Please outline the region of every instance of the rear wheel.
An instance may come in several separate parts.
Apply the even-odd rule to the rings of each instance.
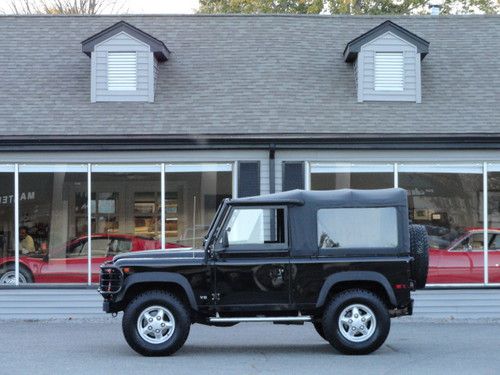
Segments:
[[[162,291],[152,291],[143,293],[138,296],[129,304],[125,310],[122,322],[122,327],[125,338],[128,344],[137,352],[146,356],[164,356],[173,354],[182,347],[188,336],[191,322],[188,310],[182,302],[175,296],[169,293]]]
[[[325,309],[322,323],[325,336],[332,346],[339,351],[345,354],[368,354],[378,349],[385,341],[388,335],[390,328],[390,318],[388,310],[383,301],[376,295],[366,290],[354,289],[340,293],[334,297]]]
[[[413,224],[409,226],[410,242],[410,253],[413,258],[411,265],[411,272],[412,278],[415,282],[416,289],[421,289],[425,288],[427,278],[429,262],[429,245],[427,232],[424,226]]]

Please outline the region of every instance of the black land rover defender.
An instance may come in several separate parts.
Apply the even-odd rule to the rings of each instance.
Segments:
[[[132,348],[143,355],[171,355],[183,346],[193,323],[225,327],[242,322],[269,322],[285,324],[301,324],[311,322],[321,337],[342,353],[363,354],[372,352],[383,344],[389,332],[391,317],[413,314],[410,291],[425,286],[428,263],[428,246],[425,228],[409,224],[406,191],[401,189],[382,190],[292,191],[263,196],[226,200],[220,206],[205,238],[203,249],[175,249],[147,251],[119,255],[101,267],[100,292],[104,298],[104,310],[109,313],[124,311],[122,323],[125,338]]]

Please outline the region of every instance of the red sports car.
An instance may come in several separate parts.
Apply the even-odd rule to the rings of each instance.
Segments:
[[[38,253],[32,253],[20,256],[19,273],[19,283],[86,283],[88,268],[88,246],[87,235],[69,241],[66,245],[48,252],[48,254]],[[138,236],[119,234],[92,234],[92,259],[91,263],[92,277],[92,282],[98,282],[99,276],[99,266],[106,261],[111,259],[117,254],[125,252],[161,249],[161,241]],[[14,256],[0,258],[0,284],[13,284],[15,280]],[[172,243],[166,243],[166,249],[179,248],[184,246]]]
[[[459,237],[444,249],[434,248],[430,248],[428,283],[432,284],[467,283],[484,283],[484,265],[483,234],[484,232],[482,228],[468,228],[466,233]],[[496,228],[488,229],[488,260],[489,282],[500,282],[500,229]]]

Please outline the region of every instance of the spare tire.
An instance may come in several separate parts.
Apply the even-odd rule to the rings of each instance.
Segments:
[[[423,225],[409,224],[410,246],[410,253],[413,258],[411,265],[411,277],[415,282],[416,289],[421,289],[425,288],[427,278],[429,263],[429,245],[428,236],[425,228]]]

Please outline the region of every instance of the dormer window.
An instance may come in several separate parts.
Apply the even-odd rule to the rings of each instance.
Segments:
[[[375,101],[405,101],[421,103],[421,61],[428,52],[429,43],[416,35],[390,21],[387,21],[348,43],[344,52],[344,58],[346,62],[354,64],[356,79],[358,102]]]
[[[125,22],[122,21],[82,42],[82,48],[84,53],[91,57],[91,102],[110,101],[121,101],[154,102],[155,83],[158,70],[158,64],[168,59],[169,51],[161,41]]]

